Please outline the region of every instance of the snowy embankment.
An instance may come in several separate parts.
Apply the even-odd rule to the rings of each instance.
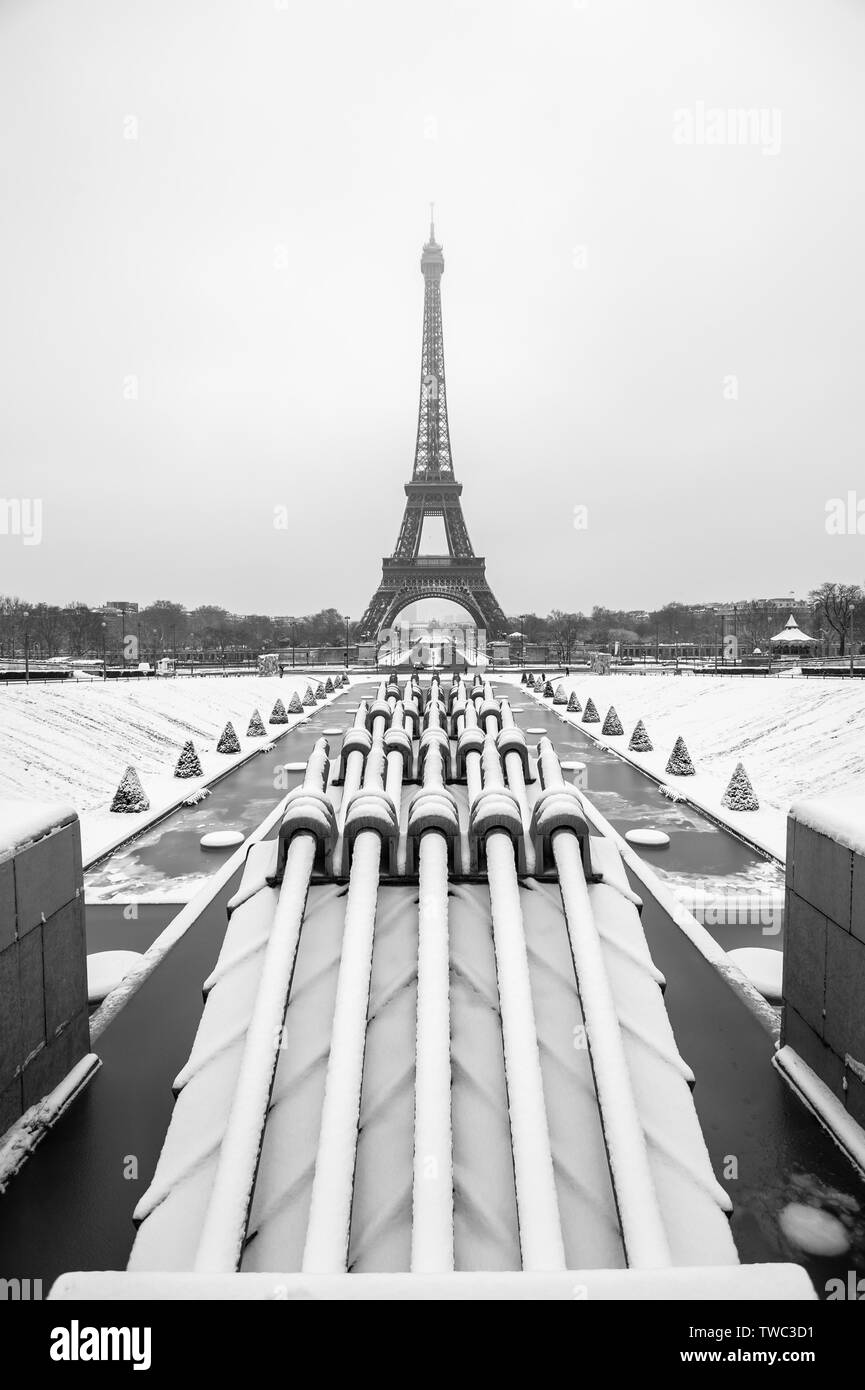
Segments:
[[[569,676],[547,673],[555,688],[561,683],[568,695],[574,690],[583,708],[591,696],[600,716],[599,724],[582,724],[582,713],[567,714],[564,705],[555,706],[555,712],[734,830],[780,859],[785,857],[785,816],[792,799],[834,792],[860,778],[865,770],[865,684],[855,681],[778,680],[719,676],[645,676],[615,673],[605,676],[584,672]],[[720,802],[738,761],[743,762],[761,804],[758,812],[732,812]],[[695,776],[673,777],[665,769],[673,744],[682,735],[695,768]],[[655,749],[650,754],[628,751],[628,743],[638,718],[643,720]],[[615,706],[625,733],[619,737],[600,734],[608,706]]]
[[[178,805],[309,716],[311,707],[288,717],[288,724],[270,725],[268,719],[278,696],[287,706],[295,689],[302,699],[307,683],[317,686],[320,674],[298,670],[282,678],[252,676],[161,679],[56,685],[11,686],[0,691],[0,799],[63,801],[75,807],[81,819],[83,856],[85,864]],[[107,810],[125,770],[131,763],[137,770],[151,806],[148,811],[132,814],[115,814]],[[204,776],[180,780],[172,774],[185,741],[194,741]],[[228,720],[233,722],[241,749],[237,754],[219,754],[214,749]],[[259,709],[267,731],[266,738],[245,736],[254,709]]]

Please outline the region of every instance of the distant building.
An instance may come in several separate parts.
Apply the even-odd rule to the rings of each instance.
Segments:
[[[99,611],[115,613],[121,615],[124,613],[138,613],[139,609],[139,603],[131,601],[107,601]]]
[[[763,609],[767,611],[803,613],[811,611],[812,606],[808,598],[800,599],[790,595],[781,597],[765,598],[752,598],[744,599],[734,602],[726,602],[715,606],[715,611],[720,615],[732,615],[737,611],[742,611],[750,609]]]

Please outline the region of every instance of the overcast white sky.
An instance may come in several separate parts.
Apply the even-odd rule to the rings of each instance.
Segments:
[[[2,496],[43,499],[42,544],[0,534],[1,590],[44,601],[169,598],[251,611],[304,613],[330,604],[359,617],[396,539],[414,450],[423,284],[418,265],[431,197],[446,257],[443,299],[452,446],[471,538],[507,613],[775,595],[831,579],[865,579],[865,536],[826,534],[826,501],[855,489],[863,501],[865,6],[858,0],[519,0],[318,0],[4,0],[0,10],[0,204]],[[675,143],[674,112],[704,106],[779,111],[781,148]],[[588,507],[588,529],[574,529],[574,506]],[[273,527],[278,506],[290,507],[289,530]],[[725,399],[725,377],[737,377],[738,400]]]

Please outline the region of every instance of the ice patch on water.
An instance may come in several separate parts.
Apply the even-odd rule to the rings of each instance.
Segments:
[[[652,864],[654,870],[674,892],[692,893],[699,887],[707,894],[730,895],[780,891],[784,890],[784,874],[780,866],[769,860],[755,860],[752,866],[739,872],[715,875],[711,874],[695,875],[664,867],[660,860],[653,859]]]
[[[616,791],[592,788],[590,773],[587,794],[609,820],[635,827],[645,826],[661,828],[668,832],[685,831],[714,834],[718,833],[717,826],[682,804],[662,799],[651,802],[629,800]]]

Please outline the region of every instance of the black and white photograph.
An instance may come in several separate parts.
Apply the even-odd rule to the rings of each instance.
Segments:
[[[276,1353],[311,1303],[327,1303],[329,1338],[353,1303],[569,1303],[567,1333],[620,1369],[728,1363],[829,1367],[830,1348],[855,1345],[849,1303],[865,1302],[865,192],[865,3],[852,0],[0,0],[0,1327],[32,1326],[33,1365],[61,1378],[102,1362],[155,1374],[223,1367]]]

